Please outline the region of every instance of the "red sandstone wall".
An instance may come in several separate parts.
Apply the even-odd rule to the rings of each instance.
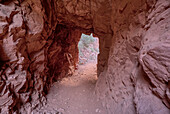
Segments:
[[[8,1],[0,0],[1,3],[0,8],[0,112],[22,112],[31,111],[31,107],[34,108],[40,103],[45,103],[44,95],[48,90],[53,80],[64,77],[70,69],[70,63],[68,57],[71,54],[73,58],[71,64],[75,64],[77,60],[77,43],[80,37],[81,32],[94,33],[100,38],[100,52],[98,62],[98,71],[99,79],[96,88],[98,95],[104,103],[108,110],[108,113],[115,114],[119,113],[124,114],[131,113],[147,114],[154,113],[169,114],[169,109],[170,95],[169,91],[170,61],[169,47],[170,25],[170,0],[140,0],[136,1],[132,0],[125,0],[121,1],[117,0],[75,0],[69,1],[63,0],[21,0],[17,1],[9,0]]]
[[[169,46],[170,38],[170,17],[170,1],[166,0],[124,0],[120,2],[119,0],[112,0],[111,24],[111,28],[113,32],[111,47],[109,51],[108,67],[100,74],[98,82],[96,89],[101,99],[103,99],[108,110],[108,114],[131,114],[135,113],[142,114],[166,114],[170,113],[170,106],[169,95],[170,86],[169,88],[170,70],[169,72],[170,64],[170,44]]]

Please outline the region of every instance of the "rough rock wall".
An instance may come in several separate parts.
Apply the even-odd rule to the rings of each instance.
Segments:
[[[97,83],[96,89],[101,99],[102,99],[106,102],[104,103],[108,110],[108,113],[113,114],[131,114],[135,113],[144,114],[170,114],[170,103],[169,99],[170,83],[170,70],[169,72],[170,64],[170,26],[170,0],[140,0],[136,1],[132,0],[112,0],[111,27],[114,34],[112,38],[112,45],[110,49],[108,62],[108,66],[101,74]]]
[[[47,49],[47,55],[48,59],[47,64],[48,68],[50,71],[49,77],[51,78],[51,82],[49,83],[52,83],[52,81],[55,81],[69,75],[73,75],[72,74],[77,66],[78,62],[78,43],[80,39],[81,35],[82,32],[73,28],[67,28],[66,26],[58,24],[56,27],[56,29],[53,35],[49,38],[48,43],[49,47]],[[68,67],[69,65],[69,69]]]
[[[40,102],[36,101],[44,101],[44,93],[47,93],[52,81],[65,76],[71,68],[69,64],[75,64],[77,57],[76,44],[80,37],[81,32],[94,33],[100,38],[100,53],[98,59],[98,71],[99,79],[96,86],[96,90],[100,98],[104,100],[105,105],[108,109],[108,113],[114,114],[121,113],[149,113],[169,113],[169,108],[168,110],[170,99],[169,87],[170,65],[169,43],[170,29],[170,4],[169,0],[140,0],[136,1],[132,0],[70,0],[20,0],[16,1],[12,0],[5,1],[1,0],[0,11],[0,85],[0,112],[2,113],[8,111],[12,112],[16,111],[20,108],[19,112],[24,112],[24,110],[31,111],[31,107],[36,107]],[[60,64],[64,66],[59,67]]]
[[[44,95],[48,92],[49,88],[53,81],[58,80],[56,79],[61,78],[67,74],[71,74],[75,67],[78,60],[78,50],[77,45],[83,30],[74,28],[71,26],[58,24],[57,15],[57,1],[36,0],[14,1],[11,0],[7,1],[2,1],[3,4],[0,4],[0,68],[0,113],[17,112],[20,107],[19,112],[25,113],[26,110],[28,114],[31,110],[31,107],[37,107],[40,102],[45,103]],[[34,101],[30,103],[30,101]]]
[[[1,11],[0,10],[1,20],[0,22],[1,26],[1,40],[0,38],[1,44],[0,43],[1,51],[1,57],[0,61],[2,61],[1,69],[0,86],[1,90],[0,91],[1,95],[0,99],[0,112],[5,113],[17,111],[18,108],[23,104],[32,100],[37,101],[32,104],[27,104],[26,108],[30,109],[31,105],[34,107],[40,102],[38,102],[40,98],[44,98],[42,96],[45,90],[46,81],[45,81],[47,77],[45,72],[46,66],[45,62],[46,60],[45,54],[45,50],[44,46],[46,45],[46,40],[48,36],[46,34],[49,29],[45,29],[45,21],[43,17],[45,18],[44,13],[41,6],[41,2],[39,1],[34,2],[30,1],[25,2],[21,3],[17,1],[13,1],[3,5],[1,3],[0,7]]]

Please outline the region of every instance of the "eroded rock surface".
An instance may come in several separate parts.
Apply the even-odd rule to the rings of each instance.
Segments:
[[[29,113],[30,112],[41,103],[45,103],[45,98],[43,97],[48,91],[52,82],[67,75],[72,74],[78,60],[78,51],[77,46],[81,33],[93,33],[99,37],[100,51],[98,58],[98,73],[99,79],[96,86],[96,91],[108,110],[108,113],[115,114],[119,113],[123,114],[131,113],[148,114],[152,113],[157,114],[169,114],[170,102],[170,27],[170,0],[140,0],[136,1],[132,0],[125,0],[121,1],[117,0],[74,0],[70,1],[66,0],[9,0],[0,0],[1,4],[0,5],[0,113],[17,112]]]
[[[141,1],[132,1],[134,0],[124,1],[120,2],[120,1],[113,0],[112,12],[111,16],[112,18],[111,22],[113,32],[114,32],[111,49],[110,50],[107,69],[99,76],[97,87],[97,91],[100,97],[105,100],[105,105],[108,109],[110,114],[114,113],[129,114],[137,113],[142,114],[151,114],[149,113],[158,114],[166,114],[170,113],[168,95],[169,97],[169,87],[170,73],[168,69],[170,68],[169,58],[170,58],[169,50],[170,32],[169,26],[170,6],[170,1],[165,0],[149,1],[139,0]]]

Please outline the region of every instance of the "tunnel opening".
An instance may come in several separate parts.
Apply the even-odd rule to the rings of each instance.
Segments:
[[[47,57],[48,63],[47,65],[49,69],[49,83],[52,84],[52,83],[57,81],[58,80],[62,80],[62,78],[71,76],[74,74],[75,70],[79,68],[79,66],[84,65],[88,63],[93,63],[95,66],[96,67],[99,51],[99,38],[97,37],[93,37],[93,35],[90,31],[86,31],[78,28],[73,27],[69,27],[65,25],[59,24],[58,23],[55,30],[49,39],[49,47],[47,50]],[[84,33],[88,33],[89,35],[84,34]]]
[[[64,103],[66,114],[80,114],[84,112],[86,114],[92,113],[93,114],[100,111],[98,107],[94,107],[97,103],[93,102],[95,97],[88,97],[93,94],[88,94],[88,90],[94,91],[94,86],[96,86],[95,91],[107,109],[109,114],[118,113],[122,114],[126,113],[156,113],[169,114],[170,100],[169,84],[170,52],[169,38],[170,30],[169,24],[170,20],[169,15],[170,5],[168,0],[152,0],[148,1],[140,0],[138,1],[132,0],[123,1],[109,0],[34,0],[0,0],[0,113],[32,113],[35,108],[40,108],[42,104],[46,103],[44,98],[45,94],[49,92],[50,88],[55,94],[47,94],[55,97],[50,97],[52,102],[51,106],[55,109],[59,109],[62,107],[55,107],[58,102]],[[96,84],[91,79],[91,75],[96,75],[93,69],[86,63],[88,69],[84,69],[83,65],[76,71],[79,71],[72,76],[74,70],[79,58],[78,51],[78,43],[82,33],[93,33],[100,38],[100,53],[97,62],[97,74],[99,78]],[[95,110],[91,111],[84,108],[80,104],[92,106]],[[63,86],[58,86],[52,83],[58,82],[60,78],[66,80],[58,84],[63,84]],[[82,89],[79,82],[83,84],[89,82],[93,82]],[[82,81],[77,80],[76,75],[84,77]],[[75,106],[69,99],[73,101],[77,101]],[[70,106],[73,112],[67,112]],[[94,74],[87,75],[87,71]],[[107,114],[104,111],[100,114]],[[145,80],[146,76],[150,80]],[[40,113],[38,109],[35,113]],[[65,76],[71,75],[69,78]],[[67,95],[71,95],[68,99]],[[42,113],[46,113],[43,109]],[[88,79],[85,82],[84,78]],[[82,95],[78,93],[83,92]],[[80,111],[76,113],[75,110]],[[62,91],[66,93],[64,95]]]
[[[79,54],[79,59],[78,63],[79,65],[83,65],[87,63],[92,63],[97,64],[97,57],[99,53],[99,41],[98,37],[93,37],[93,36],[92,32],[90,35],[85,35],[87,34],[82,33],[80,40],[78,44]]]
[[[73,44],[69,44],[68,46],[70,50],[66,50],[68,56],[64,56],[67,54],[63,54],[63,58],[65,57],[66,61],[68,61],[68,65],[71,65],[74,69],[74,62],[76,62],[77,61],[77,68],[72,75],[68,76],[62,77],[62,79],[57,81],[58,82],[53,83],[53,85],[50,89],[49,93],[47,95],[47,101],[48,107],[56,109],[57,107],[61,113],[76,114],[80,113],[84,114],[91,113],[106,113],[106,111],[102,106],[101,102],[97,100],[96,94],[94,94],[97,80],[98,80],[97,73],[97,57],[99,53],[99,41],[98,37],[93,37],[93,34],[87,35],[83,33],[82,33],[80,37],[78,38],[74,37],[71,39],[75,38],[80,40],[76,43],[78,45]],[[74,31],[73,34],[76,34],[77,31]],[[71,35],[67,35],[67,39],[68,37],[73,35]],[[78,61],[76,59],[76,57],[78,57]],[[71,67],[69,66],[70,71]]]

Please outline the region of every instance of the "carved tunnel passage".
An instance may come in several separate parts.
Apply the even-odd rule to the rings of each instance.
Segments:
[[[78,60],[78,42],[82,33],[88,34],[93,33],[99,37],[100,51],[98,58],[97,71],[99,78],[97,82],[95,90],[98,96],[106,107],[109,114],[140,113],[138,114],[148,113],[169,114],[170,104],[170,70],[169,72],[170,64],[170,37],[170,4],[169,0],[124,0],[120,1],[116,0],[7,0],[9,1],[0,0],[0,113],[12,113],[16,112],[27,113],[27,109],[33,110],[45,102],[45,94],[48,93],[52,83],[68,74],[70,63],[75,67]],[[71,53],[72,57],[72,62],[67,61]]]

